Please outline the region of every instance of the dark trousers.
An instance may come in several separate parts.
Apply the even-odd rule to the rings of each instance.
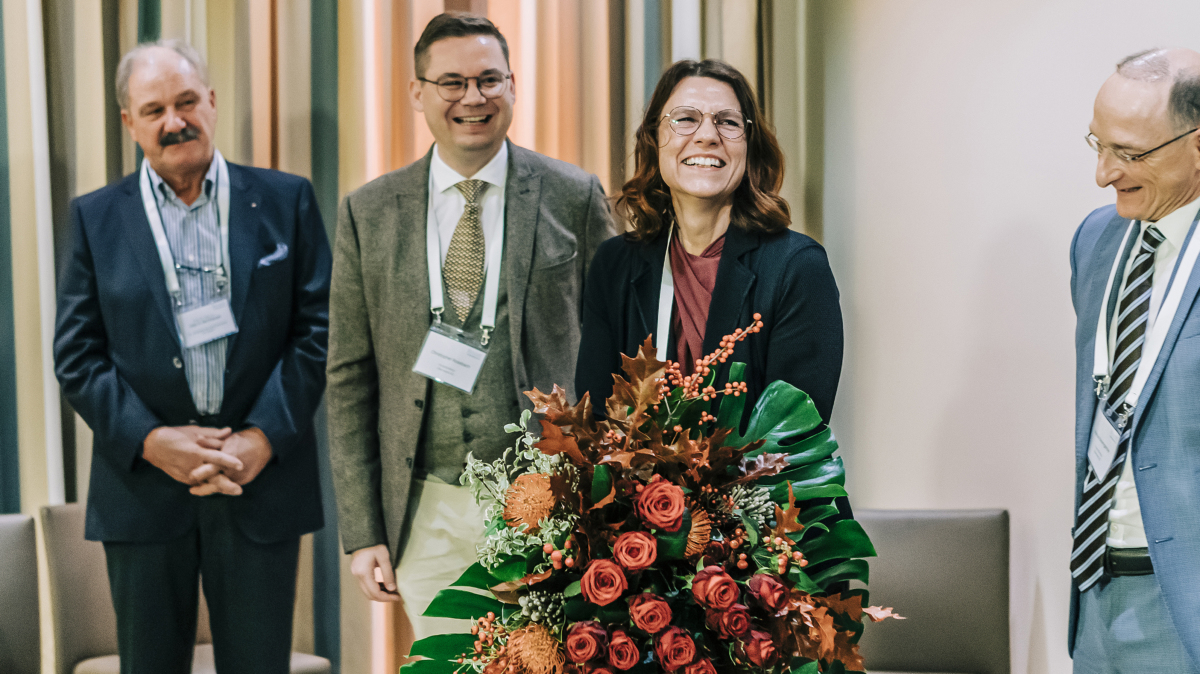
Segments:
[[[188,674],[191,670],[196,633],[199,582],[201,578],[209,610],[216,669],[221,674],[288,674],[300,538],[272,544],[260,544],[247,539],[230,516],[229,500],[233,498],[214,494],[201,500],[195,529],[179,539],[161,543],[104,542],[109,578],[116,613],[122,674]]]

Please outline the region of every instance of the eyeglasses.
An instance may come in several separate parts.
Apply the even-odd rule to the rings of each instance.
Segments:
[[[491,73],[473,77],[444,76],[434,81],[419,77],[417,79],[422,82],[436,85],[440,97],[447,102],[457,102],[464,98],[468,90],[469,80],[475,80],[478,91],[485,99],[492,99],[499,98],[505,91],[507,81],[512,78],[512,74]]]
[[[1196,127],[1173,138],[1152,149],[1136,154],[1131,154],[1114,148],[1100,141],[1091,133],[1087,134],[1085,139],[1091,149],[1100,155],[1105,149],[1111,152],[1114,157],[1123,162],[1127,163],[1131,163],[1139,161],[1151,154],[1191,134],[1200,129],[1200,127]]]
[[[741,112],[731,109],[727,109],[712,113],[706,113],[712,118],[714,126],[719,134],[726,139],[734,140],[744,136],[747,126],[753,122],[745,118]],[[695,108],[683,106],[674,109],[662,116],[668,120],[671,130],[679,136],[692,136],[700,127],[706,114]]]

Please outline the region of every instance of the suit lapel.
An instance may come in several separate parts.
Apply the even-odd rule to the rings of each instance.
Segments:
[[[1077,415],[1076,442],[1077,454],[1082,455],[1086,453],[1093,421],[1096,398],[1092,381],[1092,366],[1097,326],[1101,310],[1109,293],[1106,284],[1115,259],[1121,253],[1120,245],[1129,223],[1126,219],[1117,217],[1111,221],[1099,237],[1087,263],[1088,268],[1081,282],[1086,284],[1077,320],[1092,336],[1080,350],[1078,357],[1082,360],[1079,371],[1080,380],[1077,384]],[[1121,280],[1119,273],[1115,283],[1119,286]],[[1089,413],[1082,412],[1090,409]]]
[[[126,231],[125,238],[144,277],[155,304],[164,320],[166,328],[174,335],[177,331],[171,300],[166,288],[166,281],[161,263],[141,197],[139,184],[136,178],[140,173],[134,172],[134,180],[127,181],[126,197],[123,201],[120,210],[121,215],[120,220]]]
[[[717,350],[723,336],[733,333],[742,319],[743,310],[756,277],[741,258],[759,246],[759,236],[731,225],[728,229],[709,310],[705,331],[703,353],[707,354]]]
[[[504,263],[509,270],[507,276],[510,331],[514,363],[522,363],[520,347],[523,342],[524,318],[524,307],[528,288],[538,221],[538,210],[540,199],[541,177],[523,156],[526,151],[508,142],[509,164],[505,190],[505,242]]]
[[[663,267],[667,244],[667,234],[664,230],[653,243],[637,246],[642,263],[641,269],[631,278],[633,309],[634,317],[640,317],[642,324],[635,334],[651,334],[657,330],[659,300]],[[658,354],[659,359],[666,359],[671,351],[671,344],[666,344],[663,352]]]
[[[393,245],[388,257],[390,261],[387,273],[397,286],[409,288],[409,292],[400,293],[406,300],[400,315],[417,317],[422,316],[426,328],[432,323],[430,308],[429,275],[427,256],[427,233],[430,171],[433,151],[432,149],[410,169],[404,169],[396,187],[397,207],[397,220],[392,226],[394,235],[388,238]],[[420,343],[414,344],[412,357],[415,362]]]
[[[229,243],[231,286],[231,306],[235,321],[240,326],[242,322],[243,313],[256,262],[262,253],[260,241],[260,225],[256,206],[260,198],[251,187],[244,170],[241,166],[229,163],[230,184]]]
[[[1137,428],[1137,424],[1147,406],[1147,402],[1151,399],[1177,341],[1183,325],[1186,321],[1195,303],[1200,286],[1200,276],[1197,272],[1200,266],[1193,267],[1191,274],[1186,283],[1176,312],[1157,358],[1139,397],[1139,404],[1135,413],[1134,428]],[[1186,252],[1186,247],[1180,254],[1179,260]],[[1179,282],[1183,279],[1176,279],[1175,282]],[[1194,231],[1192,236],[1197,235]]]

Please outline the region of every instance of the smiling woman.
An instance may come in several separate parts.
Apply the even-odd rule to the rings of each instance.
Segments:
[[[810,394],[824,421],[829,422],[841,368],[843,337],[838,291],[823,248],[811,238],[790,230],[789,204],[779,194],[784,172],[782,153],[745,77],[732,66],[716,60],[676,62],[660,79],[636,135],[636,174],[622,187],[617,206],[632,230],[600,245],[585,290],[582,341],[576,374],[576,392],[589,392],[594,402],[609,397],[624,354],[633,357],[646,338],[652,335],[660,356],[680,363],[685,375],[695,367],[696,360],[718,348],[720,339],[761,314],[764,325],[758,338],[738,343],[730,362],[747,362],[748,412],[769,383],[781,379]],[[714,385],[720,391],[729,374],[724,364]]]

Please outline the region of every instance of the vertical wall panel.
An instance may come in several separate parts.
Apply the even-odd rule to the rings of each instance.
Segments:
[[[18,430],[18,397],[14,313],[13,239],[9,176],[10,172],[8,143],[7,84],[4,26],[11,20],[0,9],[0,513],[15,513],[21,510],[19,437]]]

